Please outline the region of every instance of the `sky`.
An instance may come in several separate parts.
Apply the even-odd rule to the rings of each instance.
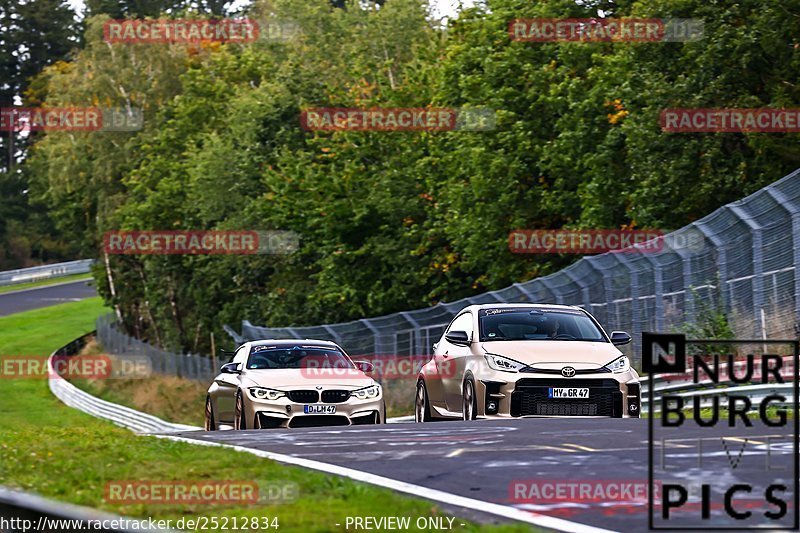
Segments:
[[[457,13],[459,4],[462,4],[468,7],[474,4],[474,0],[429,0],[434,7],[434,14],[436,18],[441,18],[445,17],[452,18]],[[83,11],[84,4],[84,0],[69,0],[70,5],[79,12]],[[237,0],[233,6],[242,5],[250,2],[247,0]]]

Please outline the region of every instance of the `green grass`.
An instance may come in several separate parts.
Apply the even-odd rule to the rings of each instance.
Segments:
[[[77,274],[44,280],[17,284],[4,286],[0,286],[0,294],[22,290],[72,281],[77,281],[85,279],[89,280],[93,279],[89,273],[83,273],[81,274]]]
[[[135,517],[171,518],[196,517],[278,517],[281,531],[343,531],[346,516],[411,516],[413,525],[416,517],[442,514],[434,504],[368,485],[295,467],[289,467],[243,453],[140,436],[65,406],[52,396],[44,379],[3,379],[0,407],[0,477],[3,485],[34,492],[56,499]],[[262,483],[296,483],[298,498],[291,503],[224,506],[160,504],[138,504],[116,505],[103,501],[106,483],[121,480],[183,481],[222,480],[255,481]],[[106,312],[100,300],[95,298],[0,318],[0,356],[23,354],[46,354],[93,328],[96,317]],[[458,531],[493,531],[502,532],[531,531],[528,525],[480,526],[456,519],[455,524],[465,523]]]

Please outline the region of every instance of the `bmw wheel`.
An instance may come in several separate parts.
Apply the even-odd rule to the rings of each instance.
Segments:
[[[217,427],[214,417],[213,408],[212,402],[210,396],[207,396],[205,406],[205,418],[204,429],[207,431],[216,431]]]
[[[235,411],[234,418],[234,430],[246,430],[246,418],[245,409],[243,396],[241,391],[238,391],[236,397]]]
[[[415,421],[419,423],[424,422],[428,422],[432,420],[430,413],[428,395],[424,381],[420,379],[417,384],[415,403]]]

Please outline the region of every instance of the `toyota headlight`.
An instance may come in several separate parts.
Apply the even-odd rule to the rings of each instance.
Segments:
[[[518,372],[529,365],[525,364],[506,357],[487,353],[484,356],[489,367],[495,370],[507,372]]]
[[[379,397],[381,393],[381,389],[379,385],[372,385],[367,387],[353,391],[352,390],[351,395],[361,400],[372,399]]]
[[[628,357],[623,355],[603,367],[614,373],[620,373],[627,372],[630,368],[630,362]]]
[[[273,401],[285,396],[287,394],[283,391],[261,387],[252,387],[248,389],[250,394],[254,399],[261,400],[266,400]]]

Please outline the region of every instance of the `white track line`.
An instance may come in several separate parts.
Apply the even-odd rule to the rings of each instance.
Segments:
[[[284,463],[328,473],[367,483],[445,504],[469,509],[554,530],[575,533],[613,533],[613,531],[522,510],[509,506],[473,499],[349,468],[303,458],[235,445],[199,440],[173,435],[151,435],[159,438],[199,445],[227,448]],[[52,361],[48,362],[50,376],[49,385],[52,393],[65,404],[96,417],[110,421],[140,434],[158,431],[181,431],[199,429],[191,426],[170,423],[148,414],[100,399],[81,390],[53,372]],[[387,421],[402,422],[411,417],[398,417]]]
[[[283,463],[315,470],[348,478],[446,504],[473,510],[560,531],[576,533],[614,533],[613,531],[566,520],[521,510],[512,507],[469,498],[349,468],[298,457],[235,445],[199,440],[173,435],[153,435],[154,437],[201,445],[227,448]]]

